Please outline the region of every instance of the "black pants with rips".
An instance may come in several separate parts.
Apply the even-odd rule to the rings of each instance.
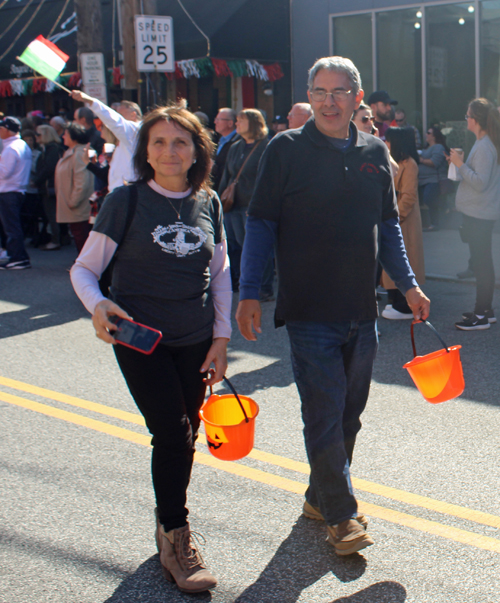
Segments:
[[[470,264],[476,279],[476,301],[474,311],[477,314],[482,315],[487,311],[492,309],[492,305],[495,282],[495,275],[492,254],[492,233],[495,221],[479,219],[464,215],[463,226],[470,249]]]
[[[152,437],[152,477],[160,520],[166,531],[184,526],[187,521],[186,494],[190,479],[197,436],[200,422],[199,409],[203,403],[206,389],[203,379],[205,375],[199,372],[212,343],[211,339],[190,346],[176,347],[160,344],[151,355],[146,355],[118,344],[114,346],[116,358],[132,395],[145,420]]]

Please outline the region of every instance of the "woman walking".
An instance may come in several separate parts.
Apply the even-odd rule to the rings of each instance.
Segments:
[[[419,285],[425,283],[425,274],[421,217],[418,202],[418,175],[419,171],[417,163],[418,157],[416,148],[414,131],[412,127],[400,128],[391,127],[386,132],[386,143],[392,156],[398,165],[397,174],[394,179],[401,228],[409,262],[414,272]],[[383,318],[392,320],[413,319],[413,314],[404,296],[384,271],[382,275],[382,284],[388,291],[388,303],[382,313]]]
[[[93,176],[86,168],[85,156],[86,152],[85,145],[88,141],[88,136],[84,127],[78,124],[70,123],[65,130],[63,138],[64,143],[68,148],[57,164],[54,177],[57,203],[56,219],[58,223],[68,223],[78,252],[82,250],[91,228],[89,223],[90,207],[89,199],[93,192]]]
[[[500,216],[500,116],[495,106],[488,99],[478,98],[469,104],[466,116],[468,130],[477,137],[465,164],[463,160],[463,152],[451,148],[449,159],[457,168],[460,183],[456,195],[456,207],[463,215],[463,234],[470,247],[470,263],[476,278],[476,300],[474,310],[463,314],[462,321],[454,323],[459,330],[482,330],[490,328],[490,324],[496,322],[492,305],[495,281],[495,276],[492,255],[492,234],[494,223]]]
[[[132,395],[153,437],[152,474],[157,506],[156,540],[165,577],[185,592],[196,593],[215,587],[217,581],[205,567],[194,545],[188,521],[186,498],[200,420],[199,411],[204,399],[206,387],[221,380],[227,367],[226,348],[231,334],[230,315],[232,296],[221,203],[209,186],[213,144],[196,117],[180,105],[154,109],[144,120],[139,135],[133,163],[140,180],[135,184],[118,188],[108,195],[98,215],[92,232],[71,273],[74,289],[91,314],[97,337],[114,345],[112,315],[129,318],[163,332],[162,340],[150,356],[120,345],[113,346],[116,358]],[[109,300],[100,293],[98,279],[114,256]]]
[[[255,186],[259,161],[268,143],[268,129],[261,112],[256,109],[244,109],[237,115],[236,130],[241,139],[233,143],[229,151],[224,171],[219,187],[219,194],[222,195],[225,189],[233,182],[237,180],[234,197],[234,205],[224,216],[231,258],[234,283],[239,283],[240,267],[239,268],[241,250],[244,242],[247,211]],[[261,289],[261,301],[267,301],[273,299],[273,287],[274,267],[273,256],[268,259]]]

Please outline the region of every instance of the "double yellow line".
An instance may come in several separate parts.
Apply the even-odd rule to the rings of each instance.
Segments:
[[[359,500],[360,511],[368,515],[396,524],[496,553],[500,553],[500,540],[418,517]],[[411,493],[358,478],[353,478],[353,485],[358,490],[478,524],[500,529],[500,517]],[[14,395],[0,390],[0,400],[24,408],[144,446],[150,446],[150,436],[25,398]],[[0,376],[0,385],[12,389],[62,403],[140,426],[144,426],[144,420],[140,415],[6,378]],[[227,462],[221,461],[208,454],[197,452],[195,460],[200,464],[292,493],[303,495],[307,487],[305,483],[276,475],[238,462]],[[305,475],[309,475],[309,464],[255,449],[248,455],[249,458]],[[199,441],[206,444],[204,436],[200,435]]]

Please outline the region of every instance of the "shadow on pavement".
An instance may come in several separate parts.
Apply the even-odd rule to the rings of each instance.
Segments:
[[[335,575],[339,581],[346,583],[357,580],[365,571],[367,563],[365,558],[360,553],[343,558],[337,556],[331,546],[325,542],[324,526],[319,526],[307,519],[300,517],[287,538],[282,543],[271,560],[256,581],[251,585],[236,599],[235,603],[260,603],[264,601],[274,601],[282,603],[295,603],[300,597],[302,592],[325,576],[331,573]],[[400,601],[405,599],[396,599]]]
[[[138,603],[140,600],[148,603],[177,603],[192,602],[192,603],[212,601],[212,595],[208,592],[197,594],[185,594],[179,591],[175,585],[170,583],[163,577],[159,560],[159,555],[155,555],[146,561],[130,576],[124,580],[111,596],[103,603]]]
[[[68,547],[62,548],[50,540],[38,539],[31,534],[26,536],[21,534],[3,529],[0,533],[0,546],[8,548],[11,553],[15,550],[34,558],[40,558],[48,561],[56,566],[59,565],[69,565],[73,567],[83,567],[99,574],[110,575],[121,578],[125,578],[130,575],[130,570],[122,566],[88,555],[83,554],[76,550]]]
[[[388,581],[374,584],[354,594],[347,597],[343,597],[339,599],[335,599],[332,603],[403,603],[406,599],[407,594],[405,589],[400,583]]]
[[[70,323],[80,319],[89,317],[88,313],[83,306],[70,308],[66,307],[64,311],[56,310],[54,306],[34,305],[24,309],[0,314],[0,339],[16,336],[39,330]]]

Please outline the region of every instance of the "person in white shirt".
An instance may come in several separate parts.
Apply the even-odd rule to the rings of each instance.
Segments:
[[[74,100],[85,103],[102,122],[115,135],[119,142],[115,150],[110,166],[108,181],[109,192],[132,181],[137,180],[132,160],[137,141],[137,135],[141,125],[142,113],[138,105],[129,101],[121,101],[118,113],[100,101],[91,97],[80,91],[75,90],[70,94]]]
[[[3,148],[0,158],[0,219],[7,238],[6,248],[9,259],[5,259],[5,263],[1,265],[0,269],[17,270],[31,268],[30,260],[25,248],[23,231],[21,221],[21,209],[30,176],[32,157],[31,149],[19,136],[20,121],[13,117],[6,117],[0,121],[0,138],[3,142]]]

